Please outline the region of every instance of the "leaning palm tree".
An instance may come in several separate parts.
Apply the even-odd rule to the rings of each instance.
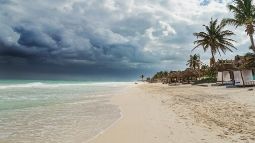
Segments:
[[[190,55],[190,59],[188,60],[186,65],[195,70],[196,69],[198,68],[199,70],[201,62],[200,60],[200,56],[197,54],[193,55]]]
[[[199,47],[202,47],[205,52],[210,49],[211,54],[210,65],[211,67],[215,65],[215,57],[216,53],[219,53],[221,56],[221,52],[226,53],[226,51],[230,51],[233,52],[231,48],[232,48],[236,49],[232,43],[235,41],[229,38],[229,37],[235,34],[232,31],[228,30],[224,30],[226,24],[222,22],[219,25],[217,19],[215,20],[211,19],[211,20],[208,26],[204,25],[203,26],[205,27],[206,31],[204,32],[194,33],[193,35],[197,37],[198,40],[194,41],[194,44],[196,44],[195,48],[193,48],[193,50]]]
[[[228,5],[228,9],[234,14],[234,18],[228,18],[223,20],[224,22],[225,23],[236,26],[237,27],[241,26],[245,26],[246,27],[245,32],[249,35],[252,46],[253,51],[255,52],[255,48],[253,36],[255,29],[254,31],[255,13],[255,7],[252,3],[253,0],[233,0],[234,2],[234,4],[232,4]]]

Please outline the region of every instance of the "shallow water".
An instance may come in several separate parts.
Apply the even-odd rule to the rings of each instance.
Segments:
[[[0,143],[35,143],[33,142],[41,143],[76,143],[84,142],[102,131],[116,121],[120,116],[120,112],[117,106],[110,104],[110,98],[112,95],[119,94],[122,89],[125,88],[128,83],[81,83],[70,82],[72,83],[64,82],[34,82],[29,81],[25,82],[13,82],[5,81],[0,83]]]

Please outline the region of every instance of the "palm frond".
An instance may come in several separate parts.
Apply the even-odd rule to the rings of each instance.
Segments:
[[[226,18],[225,20],[224,18],[222,22],[225,24],[233,25],[234,26],[238,27],[244,25],[242,24],[238,21],[235,19],[230,18]]]
[[[233,52],[232,48],[233,49],[236,49],[233,43],[236,41],[232,39],[229,37],[234,35],[234,33],[232,31],[228,30],[224,30],[225,26],[229,23],[231,23],[237,25],[239,24],[237,20],[236,22],[235,19],[226,19],[218,24],[218,20],[217,19],[215,20],[211,19],[211,20],[209,23],[209,25],[204,25],[205,29],[205,31],[192,34],[197,37],[197,40],[194,41],[195,46],[192,50],[192,51],[199,47],[202,47],[205,52],[206,52],[209,48],[211,52],[214,59],[214,56],[217,52],[221,57],[221,53],[226,54],[227,51]]]

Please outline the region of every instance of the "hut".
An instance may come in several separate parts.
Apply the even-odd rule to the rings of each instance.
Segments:
[[[235,85],[240,86],[251,86],[255,85],[255,80],[253,80],[253,74],[251,69],[244,69],[246,70],[234,71],[234,75],[235,79],[234,78],[235,84]]]
[[[188,84],[193,81],[197,80],[197,79],[199,76],[198,72],[190,68],[188,68],[184,71],[173,71],[169,72],[168,78],[168,82],[169,84],[173,83],[177,84],[176,83]]]
[[[181,83],[182,81],[182,77],[183,79],[182,74],[182,72],[180,71],[171,71],[168,76],[169,85],[171,83]]]
[[[245,66],[245,60],[246,60],[244,56],[243,57],[239,56],[237,56],[236,55],[235,60],[218,60],[218,62],[216,64],[216,68],[218,72],[217,79],[217,83],[223,85],[227,85],[244,86],[251,86],[255,85],[254,74],[254,68]]]
[[[199,76],[199,72],[193,69],[189,68],[186,69],[186,70],[182,72],[183,82],[184,83],[188,83],[189,84],[191,82],[196,81]]]
[[[165,77],[161,79],[161,81],[163,84],[167,84],[168,83],[168,79],[169,78]]]
[[[233,71],[235,71],[239,69],[235,68],[234,61],[232,60],[218,60],[215,65],[218,72],[217,75],[217,84],[224,85],[234,84],[234,75]]]
[[[235,79],[235,85],[242,86],[254,86],[255,84],[255,80],[254,76],[255,76],[254,72],[255,67],[248,65],[247,64],[248,58],[250,57],[245,56],[241,56],[237,55],[235,58],[235,62],[234,63],[235,67],[237,67],[238,71],[234,71]]]

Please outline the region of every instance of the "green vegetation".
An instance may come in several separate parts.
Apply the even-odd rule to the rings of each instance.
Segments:
[[[168,73],[167,71],[159,71],[161,72],[157,72],[153,77],[153,79],[159,79],[167,77]]]
[[[194,41],[194,44],[196,44],[195,48],[192,51],[197,48],[200,47],[202,47],[204,51],[205,52],[210,49],[211,55],[212,56],[210,60],[210,66],[213,66],[215,63],[216,62],[215,57],[216,53],[219,53],[221,56],[221,52],[226,53],[226,51],[231,51],[232,53],[232,49],[230,48],[234,48],[236,47],[231,43],[235,41],[231,39],[228,37],[234,35],[234,33],[232,31],[228,30],[224,30],[224,27],[227,25],[222,22],[220,24],[216,23],[218,22],[217,18],[216,20],[211,19],[211,20],[208,26],[204,25],[203,25],[207,31],[203,32],[194,33],[194,36],[196,36],[198,40]]]
[[[234,17],[235,18],[227,18],[223,20],[224,23],[232,25],[237,27],[241,26],[245,26],[245,31],[250,38],[251,44],[252,44],[252,48],[255,54],[254,38],[253,40],[253,36],[254,32],[255,12],[255,6],[251,3],[253,3],[253,0],[233,0],[234,4],[233,5],[231,4],[227,6],[229,10],[233,13]]]
[[[190,59],[188,60],[186,65],[190,67],[188,68],[196,69],[200,69],[201,61],[200,60],[200,56],[197,54],[193,54],[195,55],[190,55]]]
[[[200,80],[195,81],[193,84],[193,85],[207,83],[216,83],[217,82],[217,78],[211,78],[213,77],[209,78],[205,78]]]
[[[217,67],[221,63],[217,63],[215,58],[217,53],[221,56],[222,53],[226,55],[227,51],[233,52],[233,49],[236,49],[234,45],[235,40],[230,38],[235,34],[231,31],[226,29],[226,25],[232,25],[236,27],[245,26],[245,31],[249,37],[251,42],[251,46],[250,49],[253,50],[253,53],[248,53],[243,56],[236,56],[234,65],[240,65],[237,66],[240,70],[253,67],[255,69],[255,46],[254,42],[253,35],[255,31],[254,29],[255,17],[255,7],[253,4],[253,0],[233,0],[232,4],[227,5],[227,7],[233,15],[233,18],[226,18],[219,22],[218,23],[218,19],[214,19],[216,20],[211,19],[208,25],[204,25],[205,31],[198,32],[193,34],[198,39],[194,41],[195,47],[191,50],[193,51],[198,48],[203,48],[204,52],[210,51],[211,55],[210,62],[210,66],[202,64],[199,54],[190,55],[190,57],[186,64],[189,68],[184,71],[173,71],[169,72],[163,71],[156,73],[152,79],[153,80],[160,80],[164,79],[164,83],[165,82],[171,81],[173,77],[175,82],[178,80],[183,83],[184,78],[193,79],[201,76],[200,80],[195,82],[196,84],[201,83],[207,83],[216,82]]]

